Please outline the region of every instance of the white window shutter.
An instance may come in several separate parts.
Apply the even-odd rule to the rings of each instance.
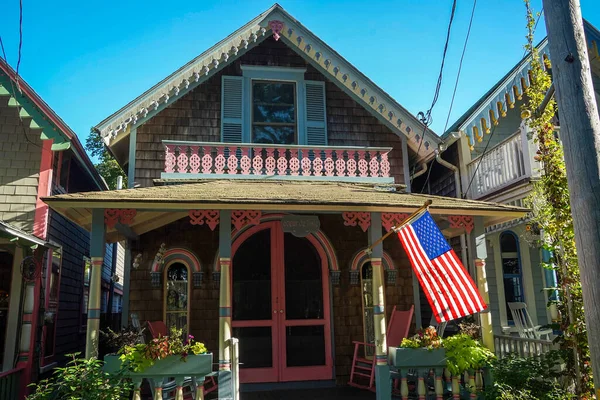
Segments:
[[[306,122],[305,120],[307,145],[316,146],[323,145],[327,145],[327,124],[326,115],[325,92],[325,83],[318,81],[305,81],[306,113]]]
[[[243,98],[243,78],[235,76],[222,76],[222,103],[221,126],[221,141],[227,143],[242,143],[242,138],[243,114],[242,110]]]

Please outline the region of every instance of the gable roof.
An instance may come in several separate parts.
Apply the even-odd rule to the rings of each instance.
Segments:
[[[32,129],[41,130],[40,140],[53,140],[51,151],[57,151],[72,150],[84,169],[94,181],[99,189],[104,190],[108,189],[106,184],[95,168],[75,133],[26,82],[22,77],[18,76],[12,68],[4,59],[0,58],[0,96],[9,96],[8,106],[20,106],[19,113],[21,118],[31,118],[28,125]]]
[[[500,123],[501,118],[506,116],[506,107],[513,108],[517,100],[521,100],[524,93],[530,85],[529,76],[531,56],[529,53],[518,63],[486,93],[477,101],[451,126],[442,135],[442,140],[448,140],[452,134],[457,132],[464,133],[467,137],[471,148],[483,138],[484,133],[490,133],[493,125]],[[589,51],[590,60],[599,60],[598,45],[600,41],[600,32],[584,18],[584,29]],[[547,36],[536,47],[540,57],[550,59],[550,55]]]
[[[276,41],[280,39],[289,46],[384,123],[396,134],[405,136],[410,147],[422,157],[432,154],[441,140],[433,131],[426,129],[420,121],[350,63],[284,10],[279,4],[276,4],[180,68],[94,127],[101,135],[107,145],[127,135],[133,127],[140,125],[199,85],[214,74],[268,37],[273,36]]]

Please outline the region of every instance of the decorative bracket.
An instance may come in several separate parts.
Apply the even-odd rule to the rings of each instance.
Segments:
[[[236,230],[240,230],[242,228],[247,225],[259,225],[263,213],[259,210],[234,210],[231,214],[231,219],[232,223]]]
[[[474,227],[473,216],[452,215],[448,215],[448,219],[451,228],[459,228],[463,227],[467,233],[471,233]]]
[[[340,284],[340,279],[341,271],[337,270],[330,270],[330,281],[332,285],[336,285],[336,286]]]
[[[133,221],[137,213],[136,209],[105,209],[104,215],[105,223],[108,228],[113,229],[119,222],[124,225],[130,225]]]
[[[400,224],[406,220],[410,215],[406,213],[381,213],[382,220],[382,224],[387,233],[394,227]]]
[[[196,289],[197,288],[201,287],[203,276],[203,272],[201,271],[199,272],[193,272],[193,285]]]
[[[189,210],[189,214],[190,220],[191,225],[202,225],[206,223],[213,232],[218,224],[219,224],[220,214],[218,210]]]
[[[277,42],[280,38],[280,34],[283,29],[284,25],[285,24],[281,21],[277,20],[270,20],[268,24],[270,29],[273,31],[273,37]]]
[[[371,214],[368,212],[343,212],[342,214],[344,221],[344,226],[355,226],[359,225],[365,233],[369,227],[371,223]]]

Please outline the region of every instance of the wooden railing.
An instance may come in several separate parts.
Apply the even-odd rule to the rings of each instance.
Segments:
[[[469,399],[482,398],[486,387],[492,385],[492,380],[491,376],[487,370],[468,371],[459,376],[454,376],[445,368],[419,368],[409,369],[398,369],[392,374],[393,386],[393,393],[403,399],[415,398],[424,399],[439,399],[443,398],[462,399]]]
[[[494,335],[495,347],[496,356],[500,359],[505,357],[510,354],[514,354],[520,357],[536,357],[544,354],[553,349],[553,345],[552,341],[539,339],[534,339],[503,335]]]
[[[24,394],[21,380],[22,376],[23,368],[16,368],[0,374],[0,400],[13,400],[22,398]]]
[[[165,151],[165,162],[163,178],[183,178],[206,177],[246,178],[280,177],[288,179],[365,181],[387,182],[393,180],[390,176],[390,164],[387,156],[391,148],[278,145],[189,142],[164,140],[163,143]]]
[[[472,177],[473,179],[469,193],[470,198],[477,199],[494,192],[520,180],[532,176],[533,144],[528,141],[526,134],[519,131],[514,134],[485,153],[471,161],[467,166],[469,181]]]

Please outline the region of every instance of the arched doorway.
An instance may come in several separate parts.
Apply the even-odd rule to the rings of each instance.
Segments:
[[[272,221],[256,226],[241,234],[234,242],[232,248],[232,320],[233,336],[240,339],[241,382],[268,382],[314,380],[327,380],[333,378],[331,346],[328,269],[326,255],[319,242],[311,235],[301,238],[283,232],[280,221]]]

